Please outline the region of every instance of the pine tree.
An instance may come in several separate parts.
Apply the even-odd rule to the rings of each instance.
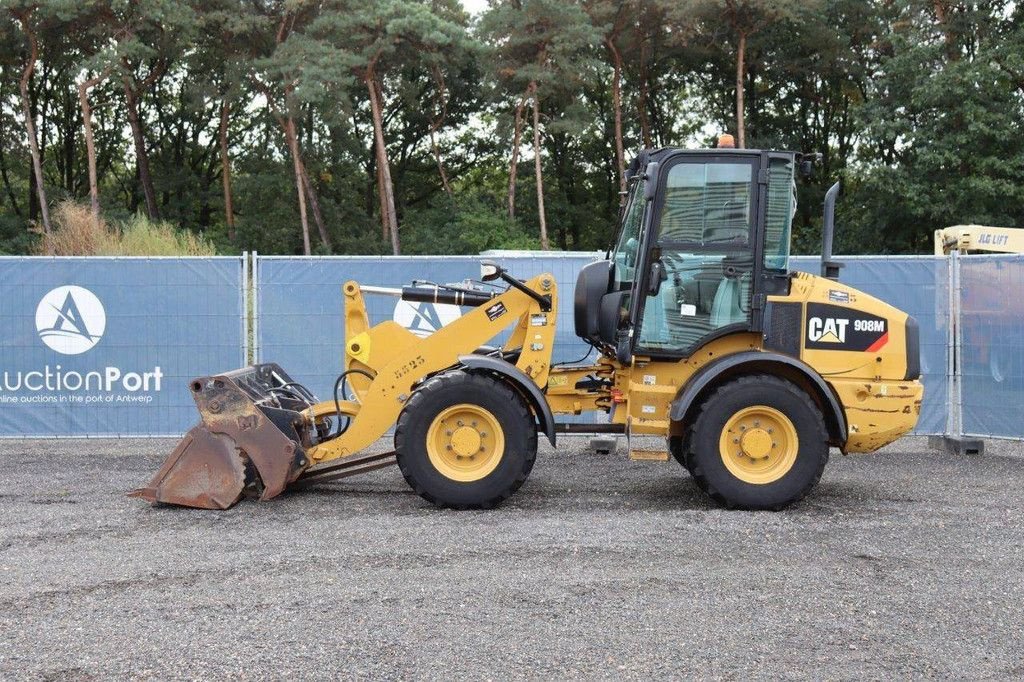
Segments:
[[[518,156],[519,126],[524,102],[530,101],[532,111],[534,164],[541,248],[547,250],[549,245],[544,198],[541,119],[542,99],[566,93],[579,93],[585,80],[592,77],[594,66],[593,53],[601,38],[579,3],[554,0],[505,0],[493,3],[481,21],[481,32],[492,49],[492,70],[502,87],[505,97],[520,98],[516,106],[516,121],[510,165],[509,201],[510,217],[514,212],[515,175]]]

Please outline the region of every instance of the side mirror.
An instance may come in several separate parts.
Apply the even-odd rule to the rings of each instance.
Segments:
[[[808,153],[797,155],[798,163],[798,171],[801,177],[808,179],[813,176],[815,165],[823,160],[823,154],[818,152],[813,153]]]
[[[645,200],[649,201],[654,199],[656,193],[658,181],[658,173],[660,164],[657,162],[651,162],[647,164],[644,181],[644,196]]]
[[[648,286],[648,294],[651,296],[657,296],[660,290],[662,282],[667,279],[667,273],[661,261],[656,261],[651,264],[649,273]]]
[[[628,308],[629,292],[620,290],[606,294],[601,298],[598,322],[598,332],[600,340],[606,345],[612,347],[616,347],[619,328],[623,321]]]
[[[482,260],[480,266],[480,279],[485,282],[494,280],[500,277],[503,271],[501,267],[494,262],[489,260]]]

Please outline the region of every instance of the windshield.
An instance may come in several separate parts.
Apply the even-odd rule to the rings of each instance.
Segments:
[[[622,227],[612,255],[612,260],[614,264],[614,290],[621,290],[630,288],[634,279],[639,255],[640,239],[645,203],[643,196],[643,181],[641,176],[634,176],[631,180],[628,188],[627,203],[623,215]]]

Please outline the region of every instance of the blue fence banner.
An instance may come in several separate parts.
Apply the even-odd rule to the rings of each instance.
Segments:
[[[329,397],[344,361],[343,299],[340,286],[351,279],[365,285],[400,287],[416,280],[449,284],[478,277],[480,257],[454,256],[450,257],[259,257],[256,277],[258,321],[257,347],[259,360],[277,362],[297,380],[308,384],[321,399]],[[947,346],[949,341],[948,260],[934,257],[849,257],[841,273],[841,280],[902,309],[917,318],[921,331],[922,365],[927,392],[916,434],[943,434],[947,415]],[[572,303],[576,278],[581,266],[598,258],[598,254],[488,255],[522,280],[547,271],[555,276],[560,294],[554,362],[586,361],[590,347],[574,334]],[[457,314],[440,305],[406,303],[387,296],[370,295],[366,297],[371,324],[390,318],[417,332],[428,333]],[[818,273],[818,258],[792,258],[793,269]]]
[[[278,362],[294,379],[307,385],[321,400],[330,397],[334,383],[344,364],[344,305],[341,287],[347,280],[357,280],[360,284],[397,288],[416,281],[447,284],[480,278],[480,257],[469,256],[407,257],[261,257],[256,264],[257,354],[258,360]],[[494,258],[513,275],[525,279],[546,272],[554,274],[560,296],[554,362],[578,360],[586,356],[589,346],[573,334],[572,295],[578,270],[597,255],[569,255],[500,257]],[[416,333],[427,334],[460,314],[458,308],[427,303],[409,303],[390,296],[367,294],[365,298],[371,324],[392,319]]]
[[[4,257],[0,259],[0,408],[0,436],[134,436],[179,435],[198,419],[187,383],[193,377],[241,366],[246,355],[244,265],[243,258],[82,258]]]
[[[275,361],[326,400],[343,365],[344,324],[342,286],[346,281],[397,288],[417,280],[427,283],[456,283],[479,277],[479,256],[400,257],[271,257],[254,257],[251,286],[246,258],[82,258],[0,257],[0,437],[181,435],[197,419],[187,384],[194,377],[230,370],[246,363],[251,334],[259,361]],[[864,256],[844,257],[840,280],[912,314],[919,321],[925,398],[916,434],[966,433],[970,435],[1023,438],[1024,314],[1011,293],[1024,288],[1024,256],[973,256],[960,258]],[[487,253],[520,279],[546,272],[554,274],[560,293],[554,362],[583,362],[594,358],[588,345],[575,336],[572,309],[575,280],[581,267],[601,256],[595,253]],[[393,296],[366,295],[371,323],[391,319],[424,336],[461,314],[455,307],[403,302]],[[793,269],[818,273],[818,258],[792,258]],[[949,353],[957,342],[956,377]],[[249,326],[246,319],[250,294],[254,297]],[[955,377],[960,391],[950,389]]]
[[[920,435],[938,435],[946,432],[949,401],[948,352],[951,340],[949,291],[950,281],[950,262],[948,258],[929,256],[840,256],[835,259],[845,264],[840,271],[840,281],[894,306],[914,317],[919,324],[920,336],[922,380],[925,386],[925,394],[919,419],[914,432]],[[791,269],[820,275],[820,259],[815,257],[795,257],[790,260]]]
[[[974,436],[1019,438],[1024,436],[1024,255],[973,255],[958,258],[959,303],[960,325],[958,331],[959,376],[961,381],[961,425],[964,434]]]

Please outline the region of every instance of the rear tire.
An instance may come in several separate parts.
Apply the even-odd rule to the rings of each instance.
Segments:
[[[820,410],[806,393],[790,382],[767,375],[755,375],[737,379],[721,386],[706,399],[700,409],[687,439],[683,461],[700,487],[712,498],[726,507],[751,510],[779,510],[802,499],[818,483],[829,456],[828,436]]]
[[[529,409],[520,395],[503,381],[487,374],[456,371],[432,378],[415,391],[398,419],[395,435],[395,447],[399,466],[405,479],[416,493],[437,506],[464,509],[492,508],[511,496],[526,480],[536,459],[537,443],[536,424]]]
[[[671,436],[668,442],[670,452],[673,457],[686,471],[692,475],[692,466],[689,460],[688,453],[684,444],[684,439],[680,436]]]

